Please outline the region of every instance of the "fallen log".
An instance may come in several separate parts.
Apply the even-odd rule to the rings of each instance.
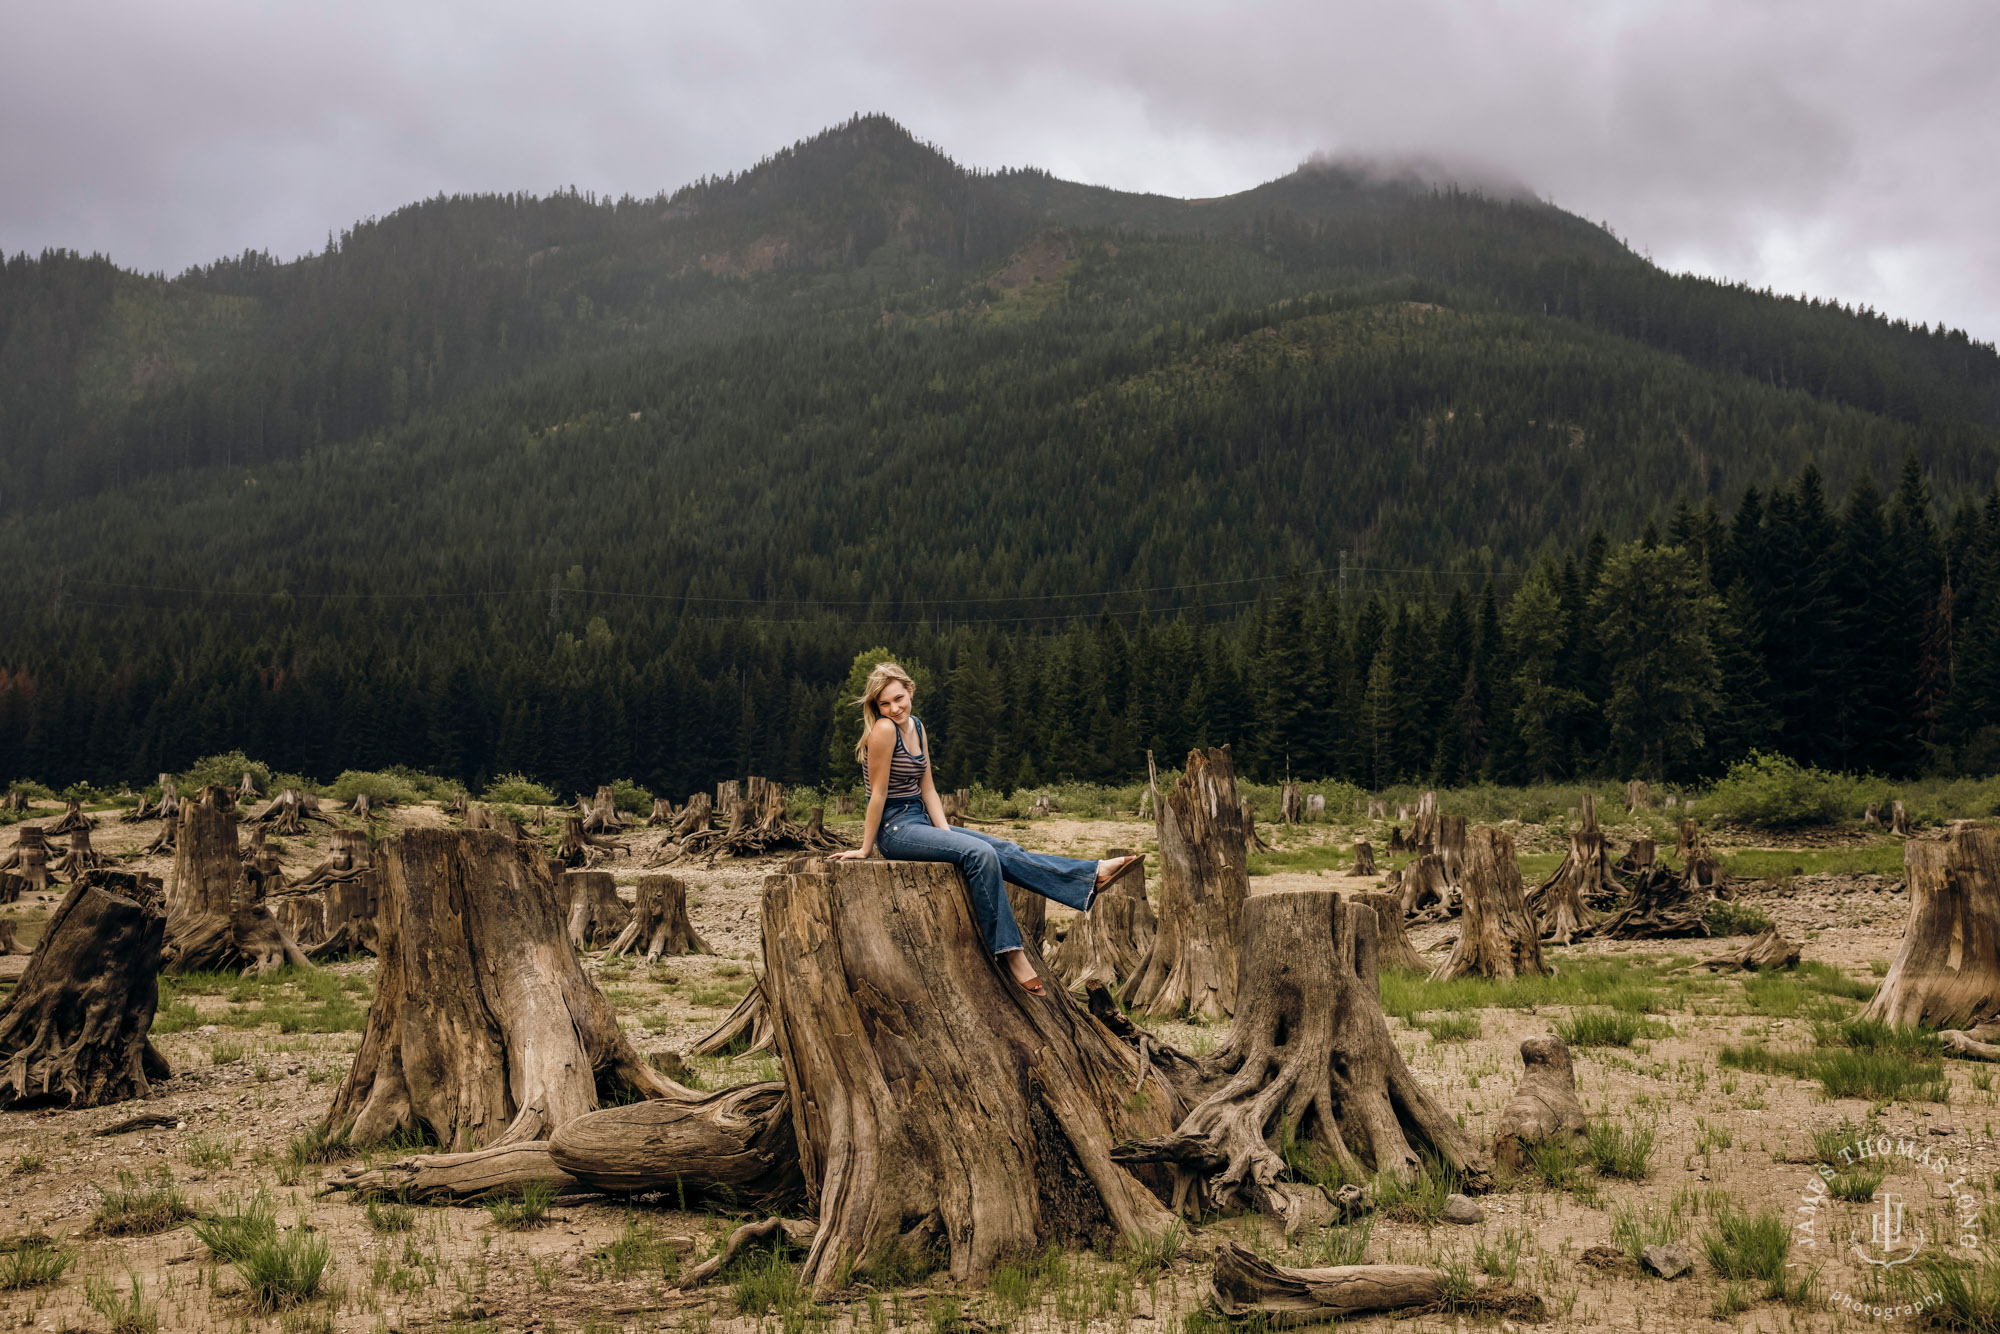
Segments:
[[[1272,1328],[1319,1324],[1376,1311],[1445,1307],[1448,1288],[1444,1271],[1411,1265],[1358,1265],[1311,1269],[1285,1268],[1267,1262],[1234,1241],[1225,1241],[1218,1250],[1209,1300],[1225,1317],[1259,1320]],[[1465,1293],[1452,1290],[1452,1308],[1541,1320],[1544,1306],[1538,1297],[1498,1286]]]
[[[378,1166],[348,1163],[328,1173],[315,1194],[349,1192],[358,1199],[387,1198],[423,1203],[465,1202],[518,1194],[531,1184],[546,1183],[557,1195],[574,1192],[579,1184],[554,1163],[547,1140],[532,1140],[468,1152],[409,1156]]]
[[[1740,970],[1754,972],[1789,969],[1797,965],[1801,956],[1800,946],[1787,939],[1773,926],[1759,934],[1735,953],[1705,961],[1703,966],[1712,971]]]
[[[662,1192],[681,1210],[714,1204],[733,1209],[782,1211],[805,1201],[806,1191],[784,1083],[774,1082],[745,1085],[694,1098],[651,1100],[582,1114],[557,1129],[549,1141],[550,1157],[559,1169],[591,1189],[622,1195]]]

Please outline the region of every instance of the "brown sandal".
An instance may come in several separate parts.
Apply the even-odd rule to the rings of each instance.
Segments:
[[[1134,871],[1144,868],[1144,854],[1128,854],[1123,860],[1123,864],[1108,877],[1094,883],[1090,903],[1094,906],[1095,899]]]

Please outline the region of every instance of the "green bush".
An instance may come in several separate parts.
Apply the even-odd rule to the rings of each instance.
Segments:
[[[49,1285],[58,1281],[76,1258],[75,1252],[58,1246],[44,1236],[21,1241],[0,1263],[0,1290],[19,1290]]]
[[[259,789],[266,792],[272,792],[272,772],[266,764],[249,759],[240,749],[208,756],[196,761],[186,773],[177,776],[177,785],[184,796],[191,796],[204,786],[210,785],[237,788],[245,771],[251,773]]]
[[[31,800],[38,801],[54,800],[57,794],[50,788],[34,780],[26,778],[18,778],[0,789],[0,793],[18,791]]]
[[[243,1259],[255,1246],[269,1242],[277,1237],[275,1207],[267,1196],[259,1194],[245,1203],[237,1203],[227,1212],[213,1212],[191,1225],[195,1235],[218,1260],[233,1263]]]
[[[250,1242],[243,1254],[233,1262],[246,1285],[252,1303],[260,1312],[268,1312],[309,1300],[318,1294],[332,1254],[328,1240],[301,1227]]]
[[[1718,936],[1756,935],[1773,927],[1773,921],[1758,908],[1737,901],[1715,900],[1705,910],[1704,919],[1712,933]]]
[[[350,803],[364,791],[375,803],[390,803],[411,804],[421,799],[417,786],[394,772],[349,770],[341,773],[328,790],[327,796],[343,804]]]
[[[557,804],[557,797],[550,789],[520,774],[505,774],[491,783],[482,797],[483,801],[490,804],[508,803],[525,806]]]
[[[615,809],[622,812],[642,816],[650,816],[654,798],[653,793],[629,779],[618,779],[611,784]]]
[[[1731,766],[1725,777],[1717,782],[1700,805],[1703,813],[1762,828],[1791,828],[1857,819],[1863,807],[1862,784],[1856,779],[1800,765],[1785,756],[1753,752],[1750,757]]]

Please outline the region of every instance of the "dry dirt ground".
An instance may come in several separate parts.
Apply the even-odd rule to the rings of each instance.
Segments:
[[[1200,1331],[1209,1249],[1236,1237],[1282,1262],[1396,1261],[1438,1264],[1539,1295],[1548,1327],[1568,1329],[1866,1329],[1882,1323],[1840,1304],[1872,1278],[1845,1245],[1850,1232],[1867,1241],[1879,1202],[1821,1204],[1811,1249],[1795,1239],[1779,1297],[1768,1282],[1718,1276],[1702,1244],[1731,1211],[1774,1211],[1790,1229],[1815,1173],[1815,1133],[1905,1140],[1954,1166],[1943,1178],[1892,1154],[1885,1188],[1907,1200],[1906,1229],[1924,1231],[1934,1251],[1959,1233],[1940,1183],[1958,1180],[1985,1222],[1996,1171],[1996,1096],[1984,1067],[1946,1061],[1944,1100],[1830,1100],[1816,1081],[1722,1065],[1723,1046],[1759,1040],[1780,1051],[1812,1050],[1816,1024],[1851,1014],[1900,939],[1904,901],[1886,878],[1825,875],[1766,886],[1747,896],[1827,968],[1749,984],[1690,966],[1723,943],[1595,944],[1551,951],[1569,990],[1384,983],[1392,1030],[1415,1070],[1474,1131],[1484,1131],[1516,1086],[1519,1043],[1579,1014],[1636,1016],[1640,1035],[1576,1050],[1579,1090],[1590,1114],[1652,1143],[1635,1180],[1572,1164],[1480,1196],[1483,1221],[1466,1227],[1433,1220],[1423,1201],[1407,1201],[1360,1226],[1285,1239],[1255,1217],[1209,1220],[1164,1267],[1107,1252],[1010,1270],[990,1291],[955,1292],[942,1280],[813,1307],[787,1291],[783,1268],[682,1294],[675,1277],[717,1244],[733,1220],[675,1209],[671,1200],[562,1199],[537,1227],[514,1228],[479,1207],[374,1207],[314,1194],[325,1167],[299,1160],[358,1044],[371,988],[371,959],[251,982],[221,977],[164,980],[156,1040],[177,1071],[144,1104],[0,1114],[0,1283],[21,1237],[44,1234],[73,1258],[57,1282],[0,1292],[0,1328],[111,1330],[135,1283],[160,1330],[781,1330],[1077,1331]],[[593,956],[589,966],[643,1050],[680,1050],[734,1006],[758,967],[759,862],[687,867],[693,921],[717,953],[636,964]],[[309,1229],[332,1246],[323,1296],[286,1310],[260,1314],[236,1268],[215,1258],[184,1218],[143,1236],[111,1233],[121,1191],[203,1213],[269,1200],[283,1229]],[[1254,877],[1253,892],[1373,887],[1338,868],[1352,830],[1319,825],[1283,834],[1292,869]],[[999,825],[1033,848],[1095,856],[1114,846],[1151,849],[1148,822],[1056,819]],[[1694,1271],[1670,1283],[1643,1274],[1629,1253],[1648,1240],[1686,1242]],[[132,859],[157,827],[101,813],[95,839],[101,852]],[[707,1087],[778,1076],[766,1056],[693,1062]],[[1455,1330],[1502,1320],[1463,1311],[1353,1321],[1366,1328]],[[295,879],[325,856],[321,833],[282,841],[286,876]],[[1220,1030],[1161,1023],[1159,1036],[1200,1052]],[[142,1111],[170,1114],[172,1126],[105,1136],[103,1130]],[[56,898],[12,906],[27,944]],[[1419,950],[1436,959],[1455,928],[1441,924],[1412,932]],[[374,832],[443,818],[429,807],[392,811]],[[1548,830],[1515,831],[1529,862],[1558,845]],[[636,836],[641,857],[612,863],[626,893],[653,835]]]

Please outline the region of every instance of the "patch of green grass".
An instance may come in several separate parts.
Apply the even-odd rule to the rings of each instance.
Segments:
[[[1887,1052],[1922,1059],[1941,1057],[1945,1054],[1944,1046],[1936,1031],[1916,1026],[1894,1026],[1883,1021],[1855,1018],[1838,1023],[1816,1022],[1813,1026],[1815,1042],[1822,1047],[1843,1047],[1857,1050]]]
[[[183,1160],[198,1170],[226,1169],[234,1164],[233,1143],[215,1135],[196,1134],[188,1136],[183,1142],[180,1151]]]
[[[1555,1021],[1554,1032],[1572,1047],[1627,1047],[1647,1033],[1647,1023],[1636,1015],[1613,1010],[1592,1008],[1577,1011],[1568,1019]]]
[[[1804,961],[1787,972],[1761,972],[1742,981],[1742,991],[1750,1012],[1773,1017],[1793,1017],[1804,1011],[1829,1008],[1829,999],[1849,1001],[1865,1000],[1874,994],[1874,985],[1853,979],[1822,961]]]
[[[556,1197],[556,1183],[548,1179],[536,1179],[524,1183],[518,1193],[490,1198],[484,1206],[498,1227],[521,1230],[541,1225]]]
[[[213,1212],[195,1222],[191,1228],[197,1237],[218,1260],[233,1263],[245,1257],[254,1246],[269,1243],[277,1234],[275,1207],[268,1198],[260,1194],[245,1202],[236,1203],[228,1212]]]
[[[253,1307],[267,1314],[317,1297],[331,1259],[331,1244],[321,1236],[298,1227],[249,1244],[244,1254],[233,1263],[244,1281]]]
[[[218,1041],[210,1045],[208,1053],[212,1065],[222,1065],[240,1062],[246,1054],[246,1046],[240,1042],[226,1041]]]
[[[93,1227],[99,1234],[113,1236],[141,1236],[164,1231],[195,1215],[194,1211],[175,1185],[170,1174],[162,1170],[146,1181],[129,1170],[118,1171],[118,1185],[112,1188],[96,1187],[100,1196],[100,1207]]]
[[[135,1273],[128,1273],[128,1288],[122,1295],[111,1280],[93,1277],[85,1281],[86,1302],[107,1322],[110,1334],[154,1334],[158,1327],[157,1313],[154,1305],[146,1300],[143,1279]]]
[[[1799,875],[1837,874],[1844,875],[1871,874],[1899,878],[1904,870],[1904,851],[1902,843],[1886,840],[1874,844],[1792,849],[1737,849],[1720,852],[1719,860],[1723,870],[1733,879],[1777,880]]]
[[[1983,1334],[2000,1334],[2000,1262],[1989,1259],[1968,1263],[1937,1255],[1923,1255],[1909,1265],[1895,1267],[1887,1277],[1888,1292],[1901,1304],[1935,1301],[1925,1308],[1923,1323],[1929,1327]]]
[[[1504,1230],[1494,1245],[1489,1246],[1483,1238],[1474,1245],[1473,1263],[1483,1274],[1504,1284],[1512,1284],[1518,1276],[1520,1258],[1526,1238],[1520,1230],[1511,1227]]]
[[[350,1156],[353,1150],[345,1135],[333,1136],[321,1125],[289,1141],[278,1168],[281,1184],[296,1185],[310,1167],[323,1166]]]
[[[1383,1010],[1416,1027],[1420,1014],[1443,1012],[1475,1012],[1487,1008],[1534,1010],[1549,1007],[1604,1005],[1636,1012],[1663,1013],[1686,1008],[1695,997],[1716,994],[1730,984],[1714,978],[1677,973],[1672,959],[1628,959],[1566,960],[1559,974],[1497,979],[1466,977],[1437,981],[1418,975],[1384,972],[1379,982]]]
[[[46,1238],[36,1238],[20,1243],[0,1261],[0,1290],[20,1290],[51,1285],[58,1282],[77,1257],[74,1251],[58,1246]]]
[[[1735,901],[1718,899],[1710,903],[1705,910],[1704,919],[1710,930],[1716,936],[1755,935],[1772,928],[1773,922],[1765,913],[1753,906]]]
[[[1273,851],[1254,853],[1247,859],[1247,875],[1260,876],[1281,872],[1312,874],[1324,870],[1337,870],[1352,864],[1352,859],[1343,843],[1327,841],[1290,846],[1280,846]]]
[[[1636,1264],[1640,1263],[1644,1251],[1648,1246],[1673,1244],[1681,1239],[1684,1231],[1684,1220],[1679,1210],[1669,1208],[1663,1209],[1651,1204],[1621,1203],[1613,1208],[1612,1241]]]
[[[1528,1147],[1526,1156],[1529,1169],[1542,1185],[1550,1189],[1563,1190],[1573,1189],[1578,1182],[1581,1164],[1581,1160],[1574,1144],[1566,1137],[1548,1140]]]
[[[1642,1181],[1648,1175],[1655,1138],[1655,1129],[1631,1127],[1608,1119],[1601,1119],[1587,1125],[1584,1155],[1600,1176]]]
[[[1130,1265],[1136,1278],[1156,1274],[1169,1268],[1182,1252],[1186,1239],[1181,1223],[1175,1219],[1158,1237],[1143,1237],[1129,1245]]]
[[[1419,1026],[1429,1032],[1435,1042],[1463,1041],[1479,1037],[1482,1031],[1481,1018],[1475,1013],[1448,1014],[1432,1019],[1421,1021]]]
[[[1829,1193],[1838,1199],[1849,1202],[1865,1202],[1871,1200],[1885,1178],[1884,1171],[1856,1169],[1837,1173],[1827,1182]]]
[[[1725,1279],[1760,1281],[1768,1285],[1783,1285],[1791,1241],[1791,1229],[1783,1215],[1773,1209],[1747,1214],[1732,1203],[1712,1211],[1712,1223],[1703,1236],[1703,1251],[1714,1273]]]
[[[1830,1098],[1856,1097],[1879,1101],[1903,1099],[1937,1102],[1949,1101],[1949,1083],[1945,1078],[1941,1059],[1922,1060],[1891,1050],[1858,1050],[1842,1049],[1820,1053],[1815,1074]]]
[[[763,1316],[773,1312],[788,1313],[809,1305],[810,1297],[789,1254],[789,1247],[780,1239],[768,1250],[748,1251],[734,1259],[723,1277],[731,1286],[731,1293],[739,1313],[748,1316]]]
[[[415,1224],[415,1210],[407,1204],[400,1202],[370,1200],[366,1205],[365,1218],[371,1230],[379,1234],[390,1234],[412,1231]]]
[[[637,1276],[655,1276],[668,1283],[679,1280],[682,1259],[680,1250],[661,1236],[652,1222],[629,1217],[620,1235],[597,1250],[592,1257],[591,1271],[594,1278],[621,1280]]]
[[[1379,1174],[1374,1185],[1378,1211],[1386,1218],[1429,1226],[1441,1219],[1448,1197],[1462,1189],[1459,1174],[1449,1163],[1426,1152],[1422,1156],[1421,1166],[1407,1182],[1390,1173]]]
[[[169,1035],[183,1032],[199,1027],[202,1021],[196,1007],[188,1001],[181,998],[170,1001],[164,1001],[157,1007],[150,1032],[154,1035]]]

